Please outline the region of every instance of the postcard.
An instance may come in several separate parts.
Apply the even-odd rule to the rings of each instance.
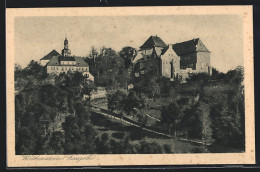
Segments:
[[[253,50],[253,27],[252,6],[173,6],[155,7],[128,7],[26,8],[6,9],[6,38],[7,52],[6,56],[7,112],[7,167],[84,166],[142,165],[255,164],[254,81]]]

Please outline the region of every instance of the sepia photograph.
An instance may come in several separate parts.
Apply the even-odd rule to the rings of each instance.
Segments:
[[[224,7],[145,7],[113,8],[113,13],[106,13],[110,8],[11,9],[7,9],[7,111],[8,161],[12,166],[89,165],[119,165],[210,164],[254,163],[255,146],[254,139],[254,110],[252,8],[250,6]]]

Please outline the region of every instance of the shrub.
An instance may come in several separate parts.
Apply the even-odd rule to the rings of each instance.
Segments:
[[[124,138],[125,134],[124,132],[115,132],[117,133],[112,133],[112,136],[113,138],[122,139]]]
[[[167,144],[164,144],[163,146],[165,154],[166,153],[172,153],[172,150],[171,145]]]

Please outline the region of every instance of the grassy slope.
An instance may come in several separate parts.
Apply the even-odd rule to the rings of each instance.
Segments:
[[[163,147],[164,144],[168,144],[171,145],[173,153],[189,153],[194,149],[198,147],[199,146],[189,143],[180,141],[176,141],[172,139],[154,134],[144,131],[141,129],[135,127],[129,126],[125,124],[121,124],[119,121],[105,117],[101,115],[96,114],[92,114],[91,116],[91,120],[93,124],[95,129],[98,131],[98,135],[100,136],[104,133],[105,133],[109,134],[110,138],[112,138],[116,140],[120,140],[119,139],[112,135],[123,133],[125,134],[123,135],[129,135],[131,139],[130,143],[133,144],[137,144],[139,141],[156,142],[161,146]]]

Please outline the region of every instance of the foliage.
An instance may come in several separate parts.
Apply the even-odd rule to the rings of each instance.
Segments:
[[[164,144],[163,147],[165,153],[172,153],[172,150],[171,145],[167,144]]]
[[[127,96],[127,95],[124,91],[118,90],[116,92],[112,92],[107,95],[108,105],[108,109],[112,111],[112,113],[115,109],[118,112],[122,112],[125,106],[126,106],[125,103]]]
[[[79,133],[85,133],[84,127],[85,129],[89,116],[88,109],[85,108],[81,99],[82,94],[90,94],[91,90],[93,90],[93,83],[86,82],[84,76],[80,73],[67,73],[69,74],[62,73],[58,76],[47,75],[43,77],[41,74],[45,69],[36,62],[32,61],[25,69],[22,69],[17,65],[15,74],[17,78],[16,82],[22,82],[27,83],[18,89],[15,98],[15,107],[16,137],[16,154],[43,154],[45,153],[52,154],[71,153],[76,150],[78,153],[85,152],[93,152],[92,148],[86,149],[92,143],[89,141],[87,146],[85,141],[89,137],[78,138],[78,142],[73,146],[72,146],[76,141],[71,138],[77,135]],[[60,122],[59,120],[65,117],[68,114],[75,114],[74,118],[69,119],[71,123],[65,122],[64,127],[65,131],[64,135],[51,130],[51,126],[55,126],[55,124]],[[62,140],[70,140],[65,144]],[[72,126],[77,127],[70,130]],[[53,80],[55,82],[49,82],[49,80]],[[89,140],[94,140],[93,138]]]
[[[182,126],[186,132],[186,136],[190,138],[201,138],[202,128],[202,123],[200,119],[200,111],[198,110],[198,106],[193,106],[193,107],[184,111],[184,115],[181,121]]]
[[[175,132],[175,137],[177,136],[176,133],[179,126],[182,115],[182,111],[177,103],[177,102],[174,101],[167,106],[163,106],[161,110],[161,119],[162,123],[167,124],[169,128],[169,133],[171,128],[172,129],[173,128]]]
[[[127,84],[126,85],[128,75],[127,71],[124,66],[124,59],[119,56],[117,52],[110,48],[102,48],[100,53],[96,59],[95,64],[97,71],[96,75],[94,77],[96,78],[95,81],[98,86],[103,86],[109,88],[113,88],[116,86],[125,88]]]
[[[52,154],[62,154],[64,151],[64,147],[63,149],[64,143],[64,136],[62,132],[58,131],[54,132],[53,132],[49,142],[49,144]]]
[[[148,118],[144,111],[150,108],[148,97],[155,99],[164,95],[169,97],[170,101],[166,101],[161,108],[161,122],[155,123],[153,127],[167,126],[170,134],[173,129],[176,136],[199,140],[212,144],[209,150],[203,146],[192,150],[192,152],[217,152],[232,149],[245,150],[245,105],[243,81],[244,77],[244,69],[240,66],[224,74],[213,68],[212,77],[205,74],[190,74],[186,84],[181,83],[181,78],[171,82],[166,78],[150,77],[139,77],[138,81],[133,81],[134,89],[128,93],[123,90],[131,80],[128,70],[131,66],[131,60],[134,56],[135,49],[129,47],[125,47],[118,53],[110,48],[102,48],[99,53],[93,48],[89,56],[85,59],[90,65],[95,77],[95,83],[89,81],[79,72],[63,74],[57,76],[46,74],[45,68],[33,60],[23,70],[20,65],[15,65],[15,130],[16,154],[22,155],[39,154],[77,154],[100,153],[172,153],[171,146],[167,145],[161,146],[155,142],[142,141],[135,145],[130,142],[130,137],[124,133],[120,136],[113,135],[113,140],[107,133],[100,136],[91,124],[89,119],[90,113],[84,104],[86,100],[82,100],[82,96],[86,94],[90,98],[96,84],[106,87],[109,92],[107,96],[109,110],[122,114],[134,115],[134,119],[143,126],[147,125]],[[63,122],[61,130],[51,130],[51,127]],[[140,130],[132,130],[134,134],[144,138]]]
[[[134,91],[130,91],[125,101],[124,102],[125,106],[124,107],[124,111],[128,114],[134,114],[132,113],[136,114],[136,110],[139,110],[143,108],[144,106],[142,99],[141,101],[140,99]]]
[[[132,61],[137,54],[137,50],[134,48],[127,46],[128,47],[123,47],[121,51],[119,52],[119,56],[124,59],[124,65],[126,69],[127,67],[127,69],[131,66],[132,62]]]
[[[140,142],[140,147],[138,151],[138,153],[143,154],[154,154],[163,153],[162,147],[157,143],[155,142],[149,143],[145,141],[141,141],[143,142]]]
[[[75,116],[70,115],[72,116],[67,116],[65,121],[62,126],[65,132],[65,136],[64,153],[67,154],[81,154],[94,153],[95,145],[94,140],[96,133],[92,126],[86,123],[82,125],[80,125],[79,121],[81,120]]]

